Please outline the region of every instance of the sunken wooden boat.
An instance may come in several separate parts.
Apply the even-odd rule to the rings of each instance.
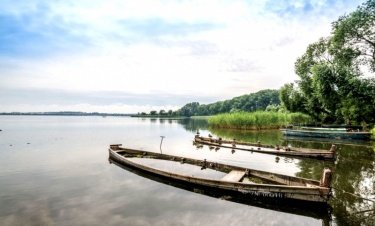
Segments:
[[[367,132],[342,128],[323,128],[317,127],[319,128],[302,127],[304,128],[288,129],[281,129],[280,131],[286,136],[291,136],[312,137],[320,138],[337,139],[354,139],[369,140],[371,137],[371,132]]]
[[[200,136],[197,134],[194,139],[195,144],[196,143],[223,148],[228,148],[236,150],[248,151],[253,152],[259,153],[270,154],[281,156],[295,157],[302,158],[314,158],[328,160],[334,160],[336,151],[337,150],[335,145],[331,146],[330,150],[326,151],[324,150],[307,148],[289,147],[281,147],[277,145],[264,145],[259,142],[255,143],[238,141],[236,140],[226,140],[221,138],[205,137]]]
[[[248,196],[248,195],[236,192],[228,192],[224,190],[214,189],[196,184],[185,183],[177,180],[172,180],[166,177],[162,177],[121,163],[111,157],[108,159],[110,164],[113,164],[127,171],[147,179],[183,190],[192,192],[198,195],[202,195],[223,200],[255,207],[265,209],[296,215],[298,215],[322,220],[322,225],[330,225],[332,208],[328,203],[314,202],[310,202],[307,206],[305,201],[293,201],[285,199],[271,199],[266,197],[256,196]]]
[[[317,203],[326,203],[329,199],[331,195],[331,189],[330,185],[332,176],[331,172],[327,167],[323,171],[323,175],[320,181],[285,175],[235,166],[205,160],[199,160],[195,159],[133,149],[120,147],[122,146],[118,144],[114,145],[110,145],[109,151],[109,155],[111,159],[117,162],[131,167],[140,170],[159,176],[185,183],[203,186],[212,189],[216,189],[244,194],[248,196],[259,196],[274,199],[296,200]],[[202,169],[211,169],[226,173],[226,175],[220,180],[210,179],[192,176],[188,175],[188,172],[183,174],[179,174],[155,168],[132,161],[131,158],[146,158],[171,161],[198,166]],[[263,183],[256,183],[252,181],[261,182]]]

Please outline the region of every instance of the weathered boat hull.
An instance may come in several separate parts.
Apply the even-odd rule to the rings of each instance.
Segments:
[[[290,141],[301,142],[305,143],[308,142],[319,143],[332,144],[339,145],[337,144],[350,145],[356,145],[365,147],[370,146],[370,147],[373,146],[371,142],[371,140],[353,139],[333,139],[325,138],[311,137],[299,136],[283,135],[282,138],[285,141]]]
[[[256,207],[266,209],[293,214],[320,219],[323,221],[323,225],[330,225],[332,208],[326,203],[319,202],[315,203],[310,202],[307,206],[305,201],[279,199],[257,196],[250,196],[236,192],[229,192],[225,190],[218,189],[214,189],[196,184],[186,183],[157,175],[122,163],[110,157],[109,162],[125,170],[148,179],[171,186],[182,189],[202,195],[212,197]]]
[[[123,148],[112,145],[109,151],[110,158],[122,164],[150,173],[170,179],[176,180],[181,182],[199,185],[213,189],[217,189],[244,194],[251,196],[258,197],[257,196],[278,199],[282,199],[299,200],[315,202],[327,202],[330,196],[331,190],[329,187],[321,187],[319,181],[283,175],[261,171],[246,169],[245,168],[212,162],[180,157],[176,156],[162,154],[131,149]],[[267,180],[270,180],[278,182],[278,184],[253,184],[220,180],[215,180],[178,174],[149,167],[130,160],[126,157],[146,157],[186,163],[229,173],[230,171],[235,170],[243,171],[250,175]]]
[[[344,128],[349,129],[347,128],[353,129],[357,129],[362,130],[363,128],[363,126],[361,125],[357,125],[341,124],[322,124],[321,127],[328,128]]]
[[[263,145],[259,143],[254,143],[235,141],[236,146],[227,146],[223,144],[230,144],[234,141],[224,140],[218,140],[218,139],[196,136],[194,140],[195,142],[211,146],[214,146],[222,148],[227,148],[245,151],[282,156],[294,157],[301,158],[314,158],[328,160],[333,160],[335,156],[335,152],[336,150],[334,146],[329,151],[325,151],[316,149],[300,148],[292,147],[278,147],[270,145]],[[237,146],[242,144],[244,147]]]
[[[367,140],[371,138],[371,133],[369,132],[349,132],[329,131],[316,131],[302,130],[298,130],[282,129],[280,130],[284,135],[288,136],[292,136],[313,137],[319,138],[340,139],[358,139]]]

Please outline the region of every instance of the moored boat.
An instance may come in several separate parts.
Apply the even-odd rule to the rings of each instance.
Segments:
[[[247,196],[264,197],[274,199],[296,200],[317,203],[326,203],[329,199],[331,195],[331,189],[330,185],[332,176],[331,172],[328,168],[324,168],[322,177],[320,181],[274,173],[214,162],[207,161],[206,159],[202,160],[145,151],[127,148],[124,148],[118,145],[110,145],[109,152],[110,159],[133,168],[147,172],[158,176],[188,184],[203,186],[211,189],[215,189],[243,194]],[[159,169],[132,161],[132,158],[147,158],[157,160],[165,160],[198,166],[202,169],[211,169],[226,173],[226,175],[220,180],[187,175],[188,172],[181,174]]]
[[[201,144],[223,148],[229,148],[235,150],[247,151],[259,153],[276,155],[280,156],[284,156],[302,158],[313,158],[329,160],[333,160],[335,156],[336,146],[334,145],[331,146],[330,150],[324,150],[308,148],[288,147],[284,147],[276,145],[266,145],[259,142],[255,143],[239,141],[235,140],[236,139],[231,140],[227,140],[220,138],[213,138],[212,136],[206,137],[200,136],[199,134],[195,134],[194,142]]]
[[[298,129],[282,129],[280,130],[284,135],[288,136],[292,136],[313,137],[319,138],[340,139],[358,139],[367,140],[371,138],[371,132],[367,132],[351,130],[343,129],[345,130],[339,130],[331,128],[332,129],[326,128],[318,128],[300,129],[296,128]]]

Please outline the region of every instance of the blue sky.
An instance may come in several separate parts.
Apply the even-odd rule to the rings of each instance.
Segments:
[[[269,0],[239,1],[234,0],[214,1],[166,1],[87,0],[83,1],[75,0],[30,0],[26,1],[0,0],[0,112],[23,111],[71,111],[133,113],[155,110],[175,110],[190,102],[198,102],[205,104],[227,99],[265,89],[278,89],[284,84],[298,79],[294,72],[294,61],[305,52],[307,46],[322,37],[330,36],[331,23],[339,17],[355,10],[363,1],[351,0],[335,1],[313,0],[273,1]]]

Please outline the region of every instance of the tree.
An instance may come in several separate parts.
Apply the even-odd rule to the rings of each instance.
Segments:
[[[368,66],[370,71],[375,72],[375,0],[369,0],[358,7],[356,11],[348,15],[341,16],[337,21],[333,22],[333,35],[331,39],[333,43],[334,48],[340,51],[350,51],[358,55],[357,56],[356,60],[359,64]]]
[[[277,90],[262,90],[255,93],[247,94],[230,99],[209,104],[203,104],[201,105],[197,102],[188,103],[180,109],[182,115],[184,116],[201,115],[199,116],[210,115],[215,115],[215,114],[232,112],[243,111],[248,112],[257,110],[266,110],[266,107],[271,104],[277,105],[281,104],[280,103],[279,95]]]
[[[301,92],[296,89],[293,88],[295,84],[291,83],[289,83],[280,88],[279,93],[279,95],[283,108],[291,112],[299,112],[308,113],[305,108],[304,103],[307,101],[303,97]]]
[[[317,42],[309,45],[306,51],[302,56],[298,58],[295,64],[295,72],[301,78],[297,82],[299,88],[295,90],[286,84],[280,91],[280,97],[286,109],[293,111],[302,109],[294,108],[301,105],[308,114],[321,121],[332,122],[332,121],[343,122],[349,119],[358,122],[375,121],[375,108],[374,91],[375,83],[374,78],[364,71],[363,66],[368,66],[370,74],[375,72],[374,64],[375,58],[375,0],[369,0],[352,13],[341,17],[332,24],[332,37],[322,38]],[[299,95],[299,91],[302,98],[297,98]]]

